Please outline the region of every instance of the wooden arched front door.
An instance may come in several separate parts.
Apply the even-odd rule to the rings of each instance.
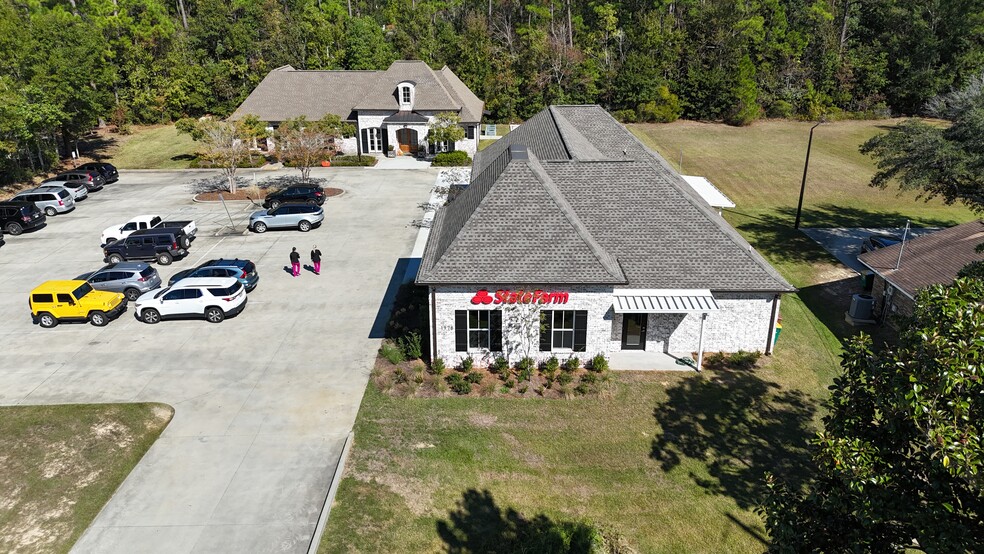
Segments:
[[[399,149],[404,153],[416,153],[418,145],[418,134],[416,130],[405,128],[397,129],[396,136]]]

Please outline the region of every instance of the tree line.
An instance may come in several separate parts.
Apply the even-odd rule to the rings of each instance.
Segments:
[[[485,102],[491,122],[523,120],[551,103],[599,103],[626,121],[666,121],[680,117],[745,124],[763,116],[813,118],[841,114],[871,116],[918,113],[927,100],[961,85],[984,67],[984,0],[536,0],[526,3],[510,0],[0,0],[0,149],[4,173],[46,168],[74,139],[101,120],[118,124],[171,122],[182,117],[229,114],[270,70],[288,63],[299,69],[383,69],[396,59],[421,59],[436,67],[446,64]]]

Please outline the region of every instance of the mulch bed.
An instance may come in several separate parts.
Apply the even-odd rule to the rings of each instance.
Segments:
[[[264,198],[269,190],[261,189],[258,196],[252,191],[247,191],[243,189],[239,189],[234,195],[228,192],[212,192],[200,193],[195,196],[195,200],[203,202],[220,201],[220,193],[225,201],[240,200],[260,200]],[[326,187],[324,190],[327,197],[332,197],[337,196],[343,193],[342,189]]]

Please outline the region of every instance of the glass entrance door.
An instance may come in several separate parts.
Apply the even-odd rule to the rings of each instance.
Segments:
[[[646,337],[646,325],[648,314],[623,314],[623,320],[622,341],[621,348],[624,350],[644,350]]]

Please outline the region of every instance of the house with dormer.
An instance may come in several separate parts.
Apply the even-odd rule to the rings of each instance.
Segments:
[[[288,65],[272,70],[229,118],[233,121],[253,113],[273,131],[286,120],[304,116],[309,120],[319,120],[327,114],[333,114],[356,126],[356,136],[342,140],[340,150],[346,154],[386,154],[392,145],[393,151],[405,155],[431,154],[442,151],[461,150],[473,157],[477,151],[484,104],[447,66],[435,71],[422,61],[395,61],[384,71],[298,70]],[[431,144],[426,138],[431,122],[441,112],[453,112],[459,116],[466,138],[453,144]]]

